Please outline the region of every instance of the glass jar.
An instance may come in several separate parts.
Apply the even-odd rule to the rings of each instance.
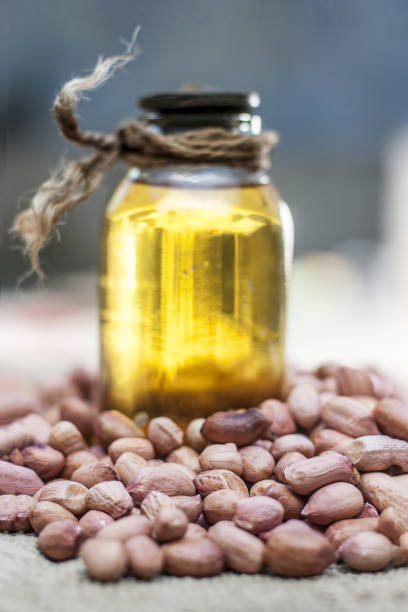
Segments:
[[[143,170],[131,169],[108,203],[103,222],[100,305],[102,405],[106,409],[116,409],[142,422],[145,416],[167,415],[183,425],[191,419],[225,409],[250,407],[277,393],[284,373],[286,290],[293,244],[291,215],[265,173],[224,166],[187,165]],[[248,133],[260,131],[260,120],[252,111],[258,100],[251,94],[200,94],[153,95],[142,100],[142,108],[148,112],[147,121],[152,127],[166,132],[216,126]]]

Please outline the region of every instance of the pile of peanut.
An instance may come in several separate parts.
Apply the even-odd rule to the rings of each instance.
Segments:
[[[145,431],[129,418],[116,411],[99,412],[96,402],[98,381],[82,371],[75,371],[62,386],[40,388],[34,396],[13,387],[0,393],[0,531],[32,531],[37,533],[39,550],[51,560],[61,561],[81,556],[90,576],[101,581],[114,581],[128,573],[144,580],[162,573],[179,576],[212,576],[228,569],[250,574],[268,570],[283,576],[312,576],[339,560],[355,570],[374,571],[408,563],[408,408],[396,393],[391,382],[373,370],[325,364],[312,373],[291,371],[287,376],[279,399],[270,399],[249,410],[221,412],[191,421],[185,432],[167,416],[152,418]]]

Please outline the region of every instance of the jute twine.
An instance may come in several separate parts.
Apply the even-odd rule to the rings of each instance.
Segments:
[[[179,164],[220,164],[252,170],[268,168],[270,150],[278,141],[276,132],[263,132],[258,135],[242,135],[219,128],[208,128],[189,131],[174,135],[165,135],[151,132],[141,121],[129,119],[121,123],[113,134],[105,134],[81,129],[75,113],[78,104],[85,92],[95,90],[111,77],[119,69],[135,58],[138,52],[136,44],[137,29],[124,54],[98,60],[90,75],[80,78],[74,78],[64,85],[54,101],[53,114],[62,135],[68,140],[80,146],[89,147],[96,151],[90,156],[63,163],[39,188],[26,209],[16,216],[11,231],[20,238],[31,265],[31,271],[36,273],[42,280],[43,274],[39,261],[39,253],[64,215],[90,197],[98,187],[104,177],[119,160],[130,166],[145,168]]]

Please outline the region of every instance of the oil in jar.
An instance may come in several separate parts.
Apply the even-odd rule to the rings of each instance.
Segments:
[[[119,410],[130,416],[145,412],[151,417],[166,414],[182,424],[198,416],[205,416],[217,410],[251,407],[276,393],[283,377],[285,324],[285,272],[284,237],[278,196],[270,185],[245,185],[205,188],[180,185],[158,185],[125,179],[116,192],[106,210],[103,228],[100,310],[103,408]]]

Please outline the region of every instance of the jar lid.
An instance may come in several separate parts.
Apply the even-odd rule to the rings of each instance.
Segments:
[[[260,96],[255,92],[244,93],[234,92],[196,92],[192,93],[179,92],[175,93],[160,93],[142,97],[138,102],[143,114],[141,118],[153,129],[161,130],[166,133],[209,127],[219,127],[243,133],[259,134],[261,130],[261,118],[253,112],[260,104]]]
[[[202,92],[188,93],[180,92],[178,93],[160,93],[142,97],[139,101],[139,107],[144,111],[162,114],[179,113],[190,113],[195,114],[214,113],[231,114],[250,113],[260,105],[260,98],[257,92],[248,92],[244,93],[236,92]]]

